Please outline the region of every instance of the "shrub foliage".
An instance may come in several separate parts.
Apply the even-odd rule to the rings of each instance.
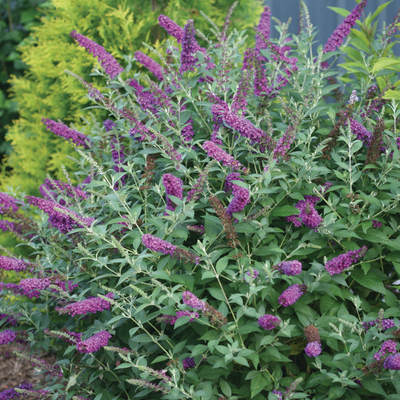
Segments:
[[[75,144],[78,186],[73,186],[66,170],[64,181],[48,178],[40,188],[42,197],[15,198],[3,194],[1,211],[7,218],[4,224],[34,250],[35,262],[2,255],[0,269],[30,272],[17,284],[2,282],[2,316],[5,329],[0,334],[0,345],[19,340],[24,348],[15,356],[28,357],[45,373],[42,388],[15,387],[14,393],[31,393],[41,398],[108,399],[150,398],[207,400],[226,399],[396,399],[400,393],[398,340],[400,335],[398,290],[400,242],[398,105],[395,100],[397,75],[393,67],[398,60],[387,48],[397,28],[392,24],[371,43],[375,52],[367,57],[355,40],[340,48],[367,2],[361,1],[317,54],[311,53],[314,31],[303,2],[301,32],[288,38],[286,24],[279,25],[280,39],[269,41],[270,11],[266,8],[258,25],[256,45],[239,54],[247,41],[243,31],[215,27],[205,49],[196,40],[193,19],[181,27],[163,15],[158,21],[172,37],[165,42],[165,57],[156,49],[148,52],[154,59],[135,54],[159,81],[150,80],[146,74],[136,73],[126,79],[120,64],[104,48],[78,32],[71,32],[77,43],[98,58],[97,78],[107,82],[107,90],[99,91],[75,74],[73,63],[70,74],[87,90],[89,99],[109,117],[104,121],[87,112],[84,133],[46,117],[41,122],[49,131]],[[333,62],[343,51],[358,60],[348,64],[354,75],[341,74]],[[34,355],[42,349],[57,349],[60,358],[56,365],[47,365]],[[130,72],[134,58],[126,57],[125,71]],[[31,220],[24,213],[37,209],[38,218]]]

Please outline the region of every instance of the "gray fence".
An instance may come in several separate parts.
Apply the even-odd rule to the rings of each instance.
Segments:
[[[309,9],[311,22],[318,30],[316,38],[317,42],[316,47],[320,44],[324,44],[338,25],[342,22],[344,18],[332,10],[326,7],[330,6],[335,7],[340,7],[351,11],[357,4],[354,0],[303,0]],[[293,17],[289,31],[297,34],[299,26],[298,22],[299,18],[299,0],[264,0],[263,3],[271,8],[272,15],[285,23],[289,17]],[[383,30],[383,22],[389,25],[393,20],[400,7],[400,0],[394,0],[380,13],[377,31]],[[379,6],[387,2],[383,0],[369,0],[364,12],[367,17],[368,13],[373,13]],[[279,35],[274,27],[276,22],[272,21],[271,26],[271,37],[276,37]],[[394,48],[395,54],[400,55],[400,45],[396,44]]]

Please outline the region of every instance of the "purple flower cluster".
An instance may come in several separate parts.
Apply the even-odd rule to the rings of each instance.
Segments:
[[[111,131],[116,127],[116,123],[111,120],[108,119],[103,122],[103,126],[105,127],[105,131],[107,132]]]
[[[48,178],[46,178],[43,185],[41,185],[40,189],[43,187],[47,190],[44,191],[40,190],[43,196],[44,197],[49,200],[53,200],[53,199],[57,198],[57,193],[61,193],[64,194],[70,198],[86,199],[90,197],[88,194],[79,188],[77,188],[67,183],[63,182],[59,180],[51,180]],[[66,204],[64,200],[60,200],[61,206]],[[48,193],[52,194],[52,198],[49,198]]]
[[[164,254],[168,254],[173,257],[176,248],[177,247],[168,242],[149,234],[144,234],[142,237],[142,243],[143,243],[145,247],[156,252],[160,252]]]
[[[16,339],[17,336],[15,332],[11,330],[5,330],[2,332],[0,332],[0,345],[5,345],[12,342]]]
[[[19,398],[21,394],[16,391],[15,390],[15,389],[19,389],[30,390],[33,386],[33,384],[27,383],[22,383],[14,388],[3,390],[5,391],[0,392],[0,400],[4,400],[15,399]]]
[[[277,270],[281,273],[289,276],[298,275],[302,272],[302,264],[300,261],[296,260],[291,260],[293,261],[284,261],[278,264],[273,268]]]
[[[262,14],[259,22],[258,29],[262,33],[264,37],[268,39],[270,35],[270,26],[271,12],[270,8],[266,5]],[[255,49],[257,54],[260,54],[260,50],[267,48],[267,46],[260,36],[260,35],[256,34],[256,40]],[[261,57],[265,59],[262,55]]]
[[[0,291],[3,290],[8,290],[12,292],[17,295],[22,294],[22,290],[18,284],[0,282]]]
[[[199,49],[199,46],[195,38],[195,30],[193,20],[188,20],[184,28],[183,32],[182,47],[179,72],[182,74],[187,71],[194,71],[195,64],[198,60],[196,54]]]
[[[223,150],[214,143],[210,141],[205,141],[202,146],[202,148],[206,151],[208,156],[217,160],[218,161],[222,162],[223,165],[226,166],[232,167],[233,171],[239,169],[242,165],[230,155]]]
[[[400,353],[396,353],[398,354],[388,356],[385,360],[384,363],[383,367],[386,369],[396,370],[400,370]]]
[[[171,325],[174,325],[176,321],[180,318],[184,316],[189,316],[192,318],[188,321],[190,322],[194,321],[197,318],[199,318],[199,314],[197,312],[181,311],[177,311],[176,316],[168,315],[162,315],[162,317],[158,318],[159,321],[164,322]]]
[[[192,189],[188,192],[187,197],[187,202],[194,201],[198,201],[200,198],[202,193],[203,193],[205,182],[206,184],[208,173],[208,168],[207,168],[201,172],[195,184]]]
[[[84,36],[76,31],[71,31],[70,36],[76,40],[80,46],[86,48],[88,52],[93,54],[93,57],[98,57],[98,61],[100,62],[106,73],[108,75],[113,78],[124,71],[120,64],[115,60],[113,56],[109,53],[100,45]]]
[[[383,343],[380,350],[379,351],[375,353],[374,358],[375,360],[379,360],[384,356],[385,356],[390,353],[396,354],[396,350],[397,342],[396,342],[392,340],[389,340],[384,342]]]
[[[5,209],[9,209],[11,208],[14,213],[18,211],[19,209],[19,204],[18,206],[19,201],[13,197],[5,193],[1,192],[0,193],[0,214],[3,214],[3,210]]]
[[[149,70],[159,81],[163,81],[164,77],[165,71],[158,63],[148,56],[142,52],[141,51],[137,51],[134,55],[135,55],[137,61]]]
[[[0,269],[10,271],[14,271],[18,272],[27,270],[28,264],[22,260],[14,258],[12,258],[4,256],[0,256]]]
[[[101,349],[102,347],[107,346],[109,340],[112,336],[111,334],[106,331],[100,331],[91,337],[78,343],[77,346],[77,350],[81,353],[92,353],[97,351]]]
[[[162,14],[158,17],[158,21],[161,27],[163,27],[167,32],[167,33],[175,38],[179,44],[181,44],[183,40],[184,34],[184,30],[177,24],[168,17]]]
[[[43,290],[47,289],[51,283],[50,279],[48,278],[41,279],[39,278],[28,278],[26,279],[22,279],[19,284],[23,294],[30,298],[34,297],[38,298],[40,295],[40,291]]]
[[[296,135],[296,127],[293,123],[293,125],[289,125],[283,136],[279,139],[274,150],[274,151],[273,155],[274,159],[278,159],[280,157],[285,157],[291,145],[295,139]]]
[[[299,216],[301,220],[301,221],[306,227],[311,228],[315,228],[319,226],[322,221],[322,219],[311,203],[307,202],[306,202],[305,206],[300,210],[300,212]]]
[[[314,208],[316,204],[319,200],[319,198],[315,196],[304,196],[305,200],[300,201],[294,206],[300,210],[300,213],[284,218],[288,222],[292,222],[296,227],[300,227],[303,224],[310,228],[316,228],[322,221],[322,219]]]
[[[280,296],[278,300],[280,305],[284,306],[285,307],[289,306],[297,302],[300,297],[307,291],[307,286],[303,284],[294,284],[284,291]]]
[[[75,130],[68,127],[62,123],[59,123],[52,120],[46,118],[42,118],[42,122],[46,125],[46,128],[50,130],[58,136],[70,141],[78,146],[82,146],[85,148],[91,148],[90,142],[87,137],[83,134]]]
[[[234,185],[233,190],[234,197],[227,207],[226,211],[228,215],[232,216],[233,213],[241,212],[250,201],[250,195],[249,191],[245,188],[241,187],[237,185]]]
[[[189,357],[190,358],[185,358],[183,361],[183,367],[185,370],[188,369],[196,367],[196,365],[194,359]]]
[[[305,349],[305,353],[306,353],[308,357],[316,357],[320,355],[322,351],[321,345],[319,342],[315,341],[316,342],[312,342],[308,343]]]
[[[174,211],[176,207],[176,204],[171,201],[168,196],[170,195],[175,196],[182,200],[183,198],[183,186],[182,188],[183,183],[181,179],[169,173],[163,175],[162,182],[165,188],[166,192],[167,203],[166,208],[167,210]]]
[[[82,217],[77,214],[77,213],[62,206],[57,203],[45,199],[41,199],[33,196],[25,196],[29,204],[37,207],[49,215],[49,221],[52,226],[60,230],[61,233],[67,233],[74,229],[85,226],[90,226],[95,220],[94,218]],[[80,222],[78,223],[73,219],[67,214],[73,214]],[[67,213],[63,213],[59,211],[55,210],[55,207],[66,211]]]
[[[278,326],[279,326],[281,322],[280,318],[277,317],[272,315],[266,314],[265,314],[258,319],[258,324],[266,330],[272,330]]]
[[[330,275],[340,274],[342,272],[358,261],[360,258],[364,256],[367,250],[367,246],[364,246],[359,249],[347,252],[338,256],[327,262],[325,266]]]
[[[157,107],[158,104],[156,99],[151,92],[147,91],[145,91],[143,86],[139,84],[140,83],[133,79],[130,79],[128,82],[129,86],[133,87],[135,89],[138,103],[144,111],[148,110],[149,111],[155,115],[157,115],[158,114]]]
[[[356,135],[358,140],[360,140],[363,142],[364,146],[369,147],[372,137],[372,133],[366,129],[363,125],[359,123],[354,119],[350,119],[350,128],[352,132],[352,133]]]
[[[22,314],[15,315],[11,315],[2,313],[0,313],[0,320],[5,320],[5,324],[7,325],[8,324],[14,326],[16,326],[18,322],[17,316]]]
[[[356,21],[360,18],[362,10],[364,9],[367,4],[367,0],[362,0],[351,12],[344,20],[335,30],[324,46],[323,51],[325,53],[336,50],[336,47],[340,47],[344,39],[350,34],[351,28],[353,28],[356,23]]]
[[[90,313],[95,313],[99,311],[110,310],[110,302],[101,298],[97,297],[92,297],[94,298],[89,298],[82,301],[76,302],[68,305],[64,307],[56,307],[55,310],[60,314],[67,314],[73,317],[77,315],[84,315]],[[108,293],[105,297],[112,299],[114,295],[113,293]]]
[[[211,111],[215,118],[222,119],[223,123],[224,122],[234,130],[238,131],[240,135],[250,139],[252,144],[257,143],[261,145],[265,145],[271,141],[271,138],[262,130],[256,127],[248,120],[246,118],[240,117],[235,113],[230,111],[229,108],[224,105],[218,104],[213,104],[211,107]]]
[[[193,308],[201,310],[205,307],[205,302],[198,299],[194,294],[189,291],[184,291],[182,294],[183,303]]]
[[[244,180],[240,177],[240,173],[238,172],[232,172],[228,174],[225,180],[224,187],[224,189],[227,195],[230,191],[233,191],[234,187],[235,186],[239,186],[231,182],[235,180],[244,182]]]
[[[381,323],[382,329],[380,330],[385,331],[393,327],[395,327],[395,325],[392,319],[382,319],[380,325]],[[366,322],[362,322],[363,327],[365,331],[367,331],[372,327],[378,325],[379,325],[379,319],[375,319],[377,320]]]
[[[383,225],[382,224],[380,221],[376,220],[372,220],[372,226],[375,228],[379,228]]]
[[[250,91],[252,90],[251,85],[251,76],[250,71],[244,70],[242,73],[242,77],[237,91],[233,99],[232,108],[232,112],[237,113],[241,110],[245,114],[247,107],[247,97]]]
[[[257,278],[259,274],[259,271],[254,269],[253,268],[252,273],[249,271],[246,272],[246,274],[249,278],[253,280]]]

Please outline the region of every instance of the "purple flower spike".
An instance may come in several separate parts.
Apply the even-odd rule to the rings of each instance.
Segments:
[[[95,313],[99,311],[110,310],[110,302],[99,297],[92,297],[94,298],[89,298],[82,301],[73,303],[66,306],[62,308],[58,307],[55,308],[59,314],[67,314],[73,317],[77,315],[84,315],[90,313]],[[113,293],[108,293],[105,297],[112,299],[114,295]]]
[[[157,79],[161,81],[164,79],[164,75],[165,71],[158,63],[151,58],[140,51],[136,51],[134,55],[135,55],[137,61],[145,67],[151,72],[152,72]]]
[[[305,353],[306,353],[308,357],[316,357],[320,355],[322,351],[321,344],[318,342],[310,342],[312,343],[308,343],[305,349]]]
[[[159,105],[157,100],[153,95],[152,93],[148,91],[144,91],[144,87],[137,82],[136,80],[132,79],[131,78],[128,82],[129,86],[130,86],[134,88],[136,92],[137,100],[142,109],[145,111],[147,110],[156,115],[158,115],[158,113],[157,109]]]
[[[322,221],[322,219],[312,204],[307,202],[305,206],[301,210],[299,216],[303,224],[309,228],[315,228],[319,226]]]
[[[101,65],[105,70],[106,74],[113,78],[119,74],[124,71],[120,64],[116,61],[112,55],[105,50],[102,46],[80,34],[73,30],[69,35],[77,41],[79,45],[87,49],[89,53],[93,53],[93,57],[98,57],[98,61],[102,64]]]
[[[19,284],[22,290],[24,295],[28,296],[29,298],[36,297],[38,298],[40,295],[40,291],[48,288],[51,283],[50,279],[48,278],[43,279],[37,278],[28,278],[26,279],[22,279]]]
[[[202,148],[206,151],[208,156],[222,162],[224,166],[228,166],[235,170],[239,169],[242,165],[230,155],[223,150],[214,143],[210,141],[205,141],[202,146]]]
[[[0,400],[16,399],[20,397],[21,395],[22,394],[14,390],[17,389],[21,389],[28,390],[32,389],[33,385],[34,384],[27,383],[23,383],[13,388],[4,390],[5,391],[0,392]]]
[[[344,20],[335,30],[324,46],[323,52],[325,53],[336,50],[336,47],[340,47],[343,41],[350,33],[351,28],[355,26],[357,20],[360,18],[362,10],[364,9],[367,4],[367,0],[362,0],[362,2],[358,4]]]
[[[384,365],[383,365],[385,369],[398,370],[400,370],[400,353],[396,353],[398,354],[388,356],[385,360]]]
[[[276,269],[283,274],[290,276],[299,275],[302,271],[302,264],[300,261],[296,260],[291,260],[293,261],[284,261],[278,264],[273,268]]]
[[[280,304],[284,307],[286,307],[293,304],[297,302],[300,297],[307,291],[307,286],[303,284],[294,284],[284,291],[280,296],[278,300]]]
[[[100,331],[91,337],[78,343],[77,346],[77,350],[81,353],[92,353],[97,351],[101,349],[102,347],[107,346],[109,340],[112,336],[111,334],[106,331]]]
[[[185,370],[190,368],[194,368],[196,365],[193,358],[185,358],[183,361],[183,367]]]
[[[52,120],[46,118],[42,118],[42,122],[46,125],[46,128],[50,130],[55,134],[60,137],[62,137],[68,141],[70,141],[77,146],[82,146],[87,149],[91,147],[89,139],[83,134],[75,130],[68,127],[62,123],[58,123]]]
[[[234,197],[227,207],[226,211],[228,215],[232,216],[233,213],[241,212],[250,201],[250,194],[248,190],[237,185],[235,185],[236,187],[234,191]]]
[[[276,327],[280,325],[281,321],[278,317],[272,315],[266,314],[262,316],[258,319],[258,324],[266,330],[272,330],[276,328]]]
[[[28,265],[22,260],[17,259],[4,256],[0,256],[0,269],[10,271],[14,271],[18,272],[27,270]]]
[[[270,24],[271,12],[270,7],[266,6],[261,16],[258,27],[258,30],[262,32],[263,36],[268,39],[270,35]],[[267,46],[260,36],[256,33],[256,42],[255,46],[256,54],[258,55],[260,54],[260,50],[267,48]]]
[[[274,389],[274,390],[271,392],[277,396],[278,400],[283,400],[283,395],[282,391],[279,391]]]
[[[2,332],[0,332],[0,345],[5,345],[12,342],[16,339],[16,334],[14,331],[10,330],[6,330]]]
[[[105,127],[106,132],[107,132],[111,131],[115,126],[116,128],[116,126],[115,122],[112,121],[108,119],[103,122],[103,126]]]
[[[163,175],[163,177],[162,182],[165,188],[166,192],[167,202],[166,209],[169,210],[174,211],[176,207],[176,204],[171,201],[168,196],[170,195],[175,196],[182,200],[183,198],[183,186],[182,188],[183,183],[182,180],[169,173]]]
[[[350,121],[350,128],[352,132],[352,133],[356,135],[358,140],[360,140],[363,142],[364,146],[369,147],[370,144],[372,139],[372,133],[369,131],[362,125],[352,118]]]
[[[380,360],[382,356],[384,356],[390,353],[391,353],[395,354],[397,350],[396,351],[397,342],[395,342],[392,340],[388,340],[383,343],[380,350],[379,351],[375,353],[374,358],[376,360]]]
[[[205,304],[205,302],[198,299],[194,294],[189,291],[185,291],[182,293],[183,303],[193,308],[198,309],[200,310],[204,308]]]
[[[195,38],[195,30],[193,20],[188,20],[183,32],[182,46],[181,57],[181,61],[180,59],[181,65],[179,71],[182,74],[187,71],[195,71],[194,67],[197,61],[196,53],[199,49],[199,46]]]
[[[173,256],[176,249],[176,246],[175,246],[168,242],[149,234],[144,234],[142,237],[142,242],[144,246],[151,250],[165,254],[170,254],[168,255]]]
[[[367,250],[366,246],[360,247],[360,249],[348,252],[340,255],[327,262],[325,266],[330,275],[340,274],[342,272],[358,261],[360,258],[364,256]]]
[[[184,34],[184,30],[177,24],[168,17],[162,14],[158,17],[158,21],[161,27],[163,27],[167,32],[167,33],[175,38],[179,44],[181,44],[183,40]]]
[[[13,197],[5,193],[0,192],[0,214],[3,214],[3,210],[11,208],[14,213],[18,211],[19,209],[19,204],[18,206],[19,201]]]

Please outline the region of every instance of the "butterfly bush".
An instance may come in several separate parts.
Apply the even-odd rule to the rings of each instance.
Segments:
[[[21,347],[12,357],[29,358],[44,379],[13,388],[2,397],[24,394],[44,399],[120,400],[133,398],[211,400],[233,399],[393,399],[399,396],[399,345],[400,335],[398,293],[400,242],[400,162],[397,84],[396,57],[393,52],[395,26],[373,33],[371,17],[364,21],[361,13],[368,1],[361,0],[317,52],[309,45],[317,39],[306,5],[301,0],[301,22],[298,34],[289,34],[288,23],[279,24],[277,40],[272,33],[273,10],[265,7],[254,33],[229,31],[229,18],[244,18],[235,3],[228,11],[224,26],[218,28],[209,18],[210,32],[198,32],[192,20],[178,24],[168,6],[157,22],[171,36],[165,45],[153,48],[149,42],[117,62],[103,45],[73,30],[70,45],[95,56],[100,65],[94,73],[104,78],[104,89],[97,89],[70,71],[87,90],[94,108],[102,110],[102,118],[82,109],[84,127],[78,131],[63,121],[53,121],[42,115],[49,135],[57,135],[76,146],[75,170],[64,170],[65,179],[45,178],[36,196],[25,196],[20,189],[0,194],[1,230],[14,233],[30,255],[21,260],[4,248],[0,260],[0,344]],[[58,359],[54,366],[44,362],[39,354],[54,351]],[[343,56],[347,62],[337,65],[337,56]]]

